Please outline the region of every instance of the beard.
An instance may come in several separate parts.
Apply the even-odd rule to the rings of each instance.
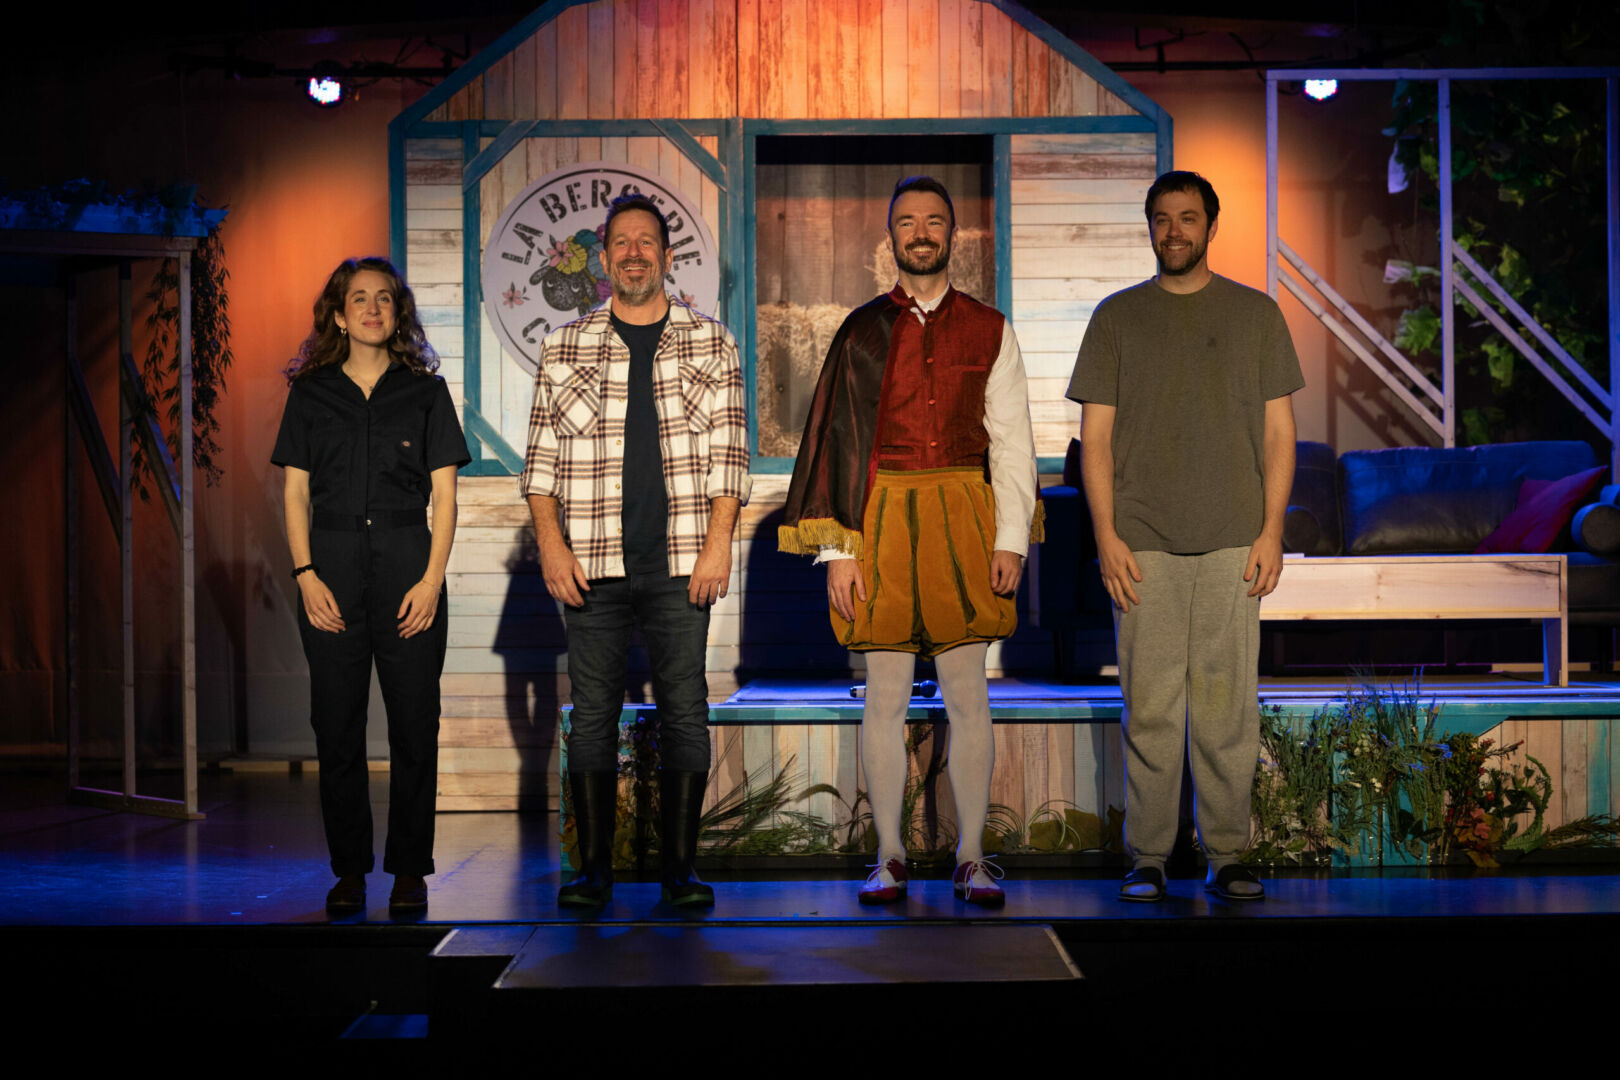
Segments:
[[[896,247],[894,252],[897,266],[906,273],[918,276],[930,276],[940,273],[948,267],[951,254],[951,242],[947,239],[937,247],[931,244],[913,244],[905,248]]]
[[[1207,240],[1201,243],[1191,241],[1187,248],[1167,252],[1162,243],[1153,246],[1160,274],[1171,276],[1185,275],[1202,262],[1207,252]]]
[[[645,303],[662,290],[663,284],[662,276],[655,264],[637,261],[630,264],[648,269],[648,275],[638,284],[623,274],[627,264],[618,264],[613,267],[609,277],[615,298],[628,305],[637,306]]]

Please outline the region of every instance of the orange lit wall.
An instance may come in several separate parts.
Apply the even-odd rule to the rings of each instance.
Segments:
[[[1279,234],[1385,335],[1393,337],[1395,320],[1405,304],[1382,281],[1385,259],[1414,257],[1397,242],[1409,234],[1413,213],[1412,194],[1388,195],[1385,168],[1391,141],[1379,132],[1388,122],[1389,83],[1345,84],[1334,98],[1320,104],[1298,96],[1282,96],[1279,109]],[[1211,247],[1211,268],[1257,290],[1266,288],[1265,83],[1252,72],[1200,72],[1179,75],[1131,74],[1129,80],[1170,112],[1175,122],[1175,166],[1202,172],[1216,187],[1222,205],[1218,235]],[[1285,290],[1279,298],[1301,360],[1307,386],[1294,397],[1300,438],[1324,441],[1339,451],[1437,443],[1425,425],[1408,414],[1375,377]]]
[[[263,753],[308,752],[307,679],[291,606],[296,600],[280,517],[281,471],[267,462],[287,390],[282,370],[308,328],[312,300],[332,267],[345,256],[388,251],[387,122],[427,88],[393,81],[363,89],[358,99],[330,112],[309,105],[289,80],[229,80],[211,72],[190,76],[183,96],[161,48],[108,50],[90,80],[44,80],[36,109],[7,111],[0,119],[4,145],[31,149],[6,163],[6,182],[15,189],[86,175],[122,189],[194,176],[202,199],[231,209],[225,227],[234,362],[219,413],[224,477],[196,494],[199,731],[206,753],[244,745]],[[11,390],[0,402],[0,444],[7,464],[0,487],[7,504],[26,508],[12,572],[0,577],[0,691],[8,716],[0,742],[40,753],[65,738],[63,708],[62,371],[64,312],[60,293],[47,288],[0,287],[0,309],[26,362],[10,365]],[[178,732],[178,550],[166,518],[150,505],[137,506],[137,667],[142,755],[169,751]],[[92,751],[119,752],[118,552],[101,501],[81,460],[80,514],[84,538],[79,572],[84,592],[83,667],[85,730]],[[113,366],[117,339],[115,277],[109,270],[83,279],[79,347],[105,436],[113,446],[118,415]],[[283,66],[394,52],[397,42],[362,42],[340,47],[282,47],[275,60]],[[137,301],[136,358],[145,356],[145,304]],[[134,267],[137,297],[146,289],[154,263]],[[373,750],[387,747],[378,724]]]
[[[291,607],[295,600],[280,517],[280,472],[267,463],[286,392],[281,370],[307,328],[311,301],[327,273],[344,256],[388,249],[387,123],[426,88],[384,81],[336,111],[316,111],[287,82],[193,75],[182,90],[159,46],[124,43],[98,57],[79,54],[74,78],[50,77],[52,57],[36,56],[43,70],[32,107],[0,113],[0,141],[28,151],[8,158],[3,172],[14,188],[86,175],[123,187],[193,176],[203,198],[232,210],[225,227],[235,359],[221,413],[224,479],[197,494],[197,605],[200,727],[205,752],[308,753],[307,680]],[[0,398],[0,498],[23,511],[8,572],[0,578],[0,699],[7,703],[0,744],[46,753],[62,741],[62,305],[52,289],[0,287],[0,307],[12,341],[8,393]],[[1378,281],[1400,210],[1384,193],[1381,88],[1308,113],[1291,100],[1284,123],[1284,232],[1372,318],[1392,323],[1394,307]],[[1129,77],[1175,118],[1176,163],[1210,175],[1224,201],[1213,266],[1242,283],[1264,288],[1264,100],[1262,83],[1252,73]],[[1423,435],[1385,405],[1374,382],[1289,299],[1283,300],[1309,382],[1296,401],[1301,434],[1346,449],[1420,441]],[[138,510],[138,656],[142,743],[161,753],[177,732],[177,558],[167,523],[151,506]],[[118,705],[117,555],[98,496],[87,482],[77,496],[86,536],[80,567],[88,619],[83,637],[87,733],[96,745],[116,752]],[[86,281],[80,347],[107,438],[117,415],[112,361],[116,338],[114,279],[109,272]],[[372,41],[338,47],[272,43],[280,65],[391,54],[398,43]],[[136,268],[136,288],[143,289],[151,267]],[[381,724],[374,726],[373,749],[384,749]]]

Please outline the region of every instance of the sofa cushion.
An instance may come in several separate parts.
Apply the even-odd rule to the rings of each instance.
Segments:
[[[1296,445],[1296,464],[1288,511],[1284,524],[1284,550],[1315,556],[1331,556],[1342,554],[1337,458],[1333,448],[1324,443],[1300,440]]]
[[[1331,551],[1322,552],[1323,530],[1315,514],[1308,508],[1297,505],[1289,505],[1285,514],[1282,544],[1284,553],[1322,554],[1336,554]]]
[[[1479,554],[1504,553],[1540,553],[1549,551],[1564,532],[1576,510],[1609,472],[1606,466],[1597,466],[1550,483],[1528,478],[1522,485],[1518,505],[1476,549]]]
[[[1573,541],[1584,551],[1590,554],[1610,559],[1620,556],[1620,508],[1606,503],[1594,503],[1584,507],[1576,513],[1572,522]]]
[[[1575,441],[1540,441],[1447,449],[1423,447],[1347,452],[1339,458],[1344,514],[1344,552],[1353,555],[1405,553],[1471,553],[1516,506],[1520,488],[1526,479],[1557,480],[1598,464],[1589,444]]]

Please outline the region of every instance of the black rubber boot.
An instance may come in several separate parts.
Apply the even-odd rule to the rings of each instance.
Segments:
[[[572,810],[577,829],[580,867],[574,878],[558,890],[558,906],[601,908],[611,901],[613,884],[612,843],[615,829],[618,780],[615,772],[568,772]]]
[[[706,773],[662,769],[660,773],[662,892],[662,901],[677,907],[713,907],[714,889],[699,879],[693,868],[703,801],[708,779]]]

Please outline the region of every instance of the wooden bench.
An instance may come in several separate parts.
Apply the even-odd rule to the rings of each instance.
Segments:
[[[1535,619],[1543,623],[1544,679],[1548,685],[1567,686],[1568,632],[1567,560],[1563,554],[1513,555],[1460,554],[1320,557],[1287,555],[1278,588],[1261,602],[1262,621],[1358,620]]]

